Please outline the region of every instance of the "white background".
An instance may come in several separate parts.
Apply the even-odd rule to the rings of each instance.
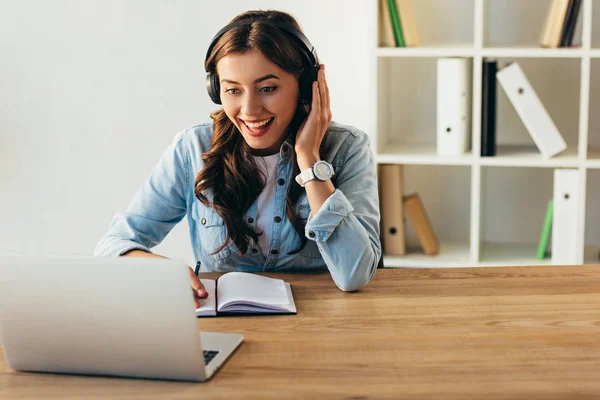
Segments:
[[[126,208],[129,201],[178,131],[194,124],[210,121],[209,114],[216,109],[205,91],[204,57],[210,40],[218,30],[236,15],[249,9],[282,9],[296,17],[326,66],[334,120],[366,130],[373,124],[367,75],[372,72],[369,42],[375,43],[375,32],[366,33],[362,27],[365,16],[372,8],[365,0],[289,0],[285,1],[231,0],[217,2],[193,0],[93,0],[84,1],[52,0],[0,1],[0,252],[90,255],[99,239],[106,231],[115,212]],[[155,251],[170,257],[193,261],[185,218]]]

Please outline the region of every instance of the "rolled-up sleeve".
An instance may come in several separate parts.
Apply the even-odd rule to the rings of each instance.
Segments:
[[[368,136],[364,134],[357,137],[353,136],[343,154],[343,164],[335,166],[337,178],[335,182],[336,190],[325,202],[316,215],[310,214],[305,229],[307,239],[315,241],[336,285],[343,291],[353,291],[364,287],[374,276],[381,254],[381,248],[379,236],[379,223],[380,219],[376,169],[373,155],[370,149]]]
[[[93,254],[97,256],[119,256],[131,250],[137,249],[149,252],[151,248],[159,244],[176,224],[180,222],[186,213],[186,197],[188,177],[188,153],[184,143],[185,134],[179,133],[173,143],[166,149],[146,180],[134,196],[125,212],[118,212],[111,221],[108,231],[98,242]]]

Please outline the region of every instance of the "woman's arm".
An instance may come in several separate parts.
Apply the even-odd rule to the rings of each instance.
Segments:
[[[317,213],[312,212],[305,229],[306,239],[315,241],[336,284],[341,290],[350,291],[360,289],[372,279],[381,256],[379,229],[380,216],[375,161],[369,146],[369,140],[366,134],[362,133],[358,136],[351,135],[347,140],[351,143],[345,147],[343,157],[345,163],[336,167],[336,190],[324,201]],[[312,189],[305,185],[310,202],[311,191],[317,192],[325,182],[316,182]]]
[[[185,216],[187,208],[186,203],[188,164],[188,154],[183,142],[185,135],[178,135],[177,139],[165,151],[147,179],[142,185],[134,196],[125,212],[120,212],[115,215],[106,234],[102,237],[95,248],[94,255],[99,256],[118,256],[135,249],[151,253],[150,249],[160,243],[177,223]]]
[[[370,149],[368,137],[364,133],[353,132],[348,139],[348,145],[344,145],[338,158],[344,160],[336,174],[336,188],[331,181],[309,181],[305,186],[313,218],[310,218],[305,228],[305,234],[308,239],[316,242],[322,256],[336,284],[341,290],[350,291],[360,289],[371,280],[376,270],[381,253],[381,247],[379,237],[379,213],[377,183],[374,159]],[[311,167],[318,160],[320,146],[331,119],[330,101],[329,92],[325,77],[325,67],[321,65],[318,75],[318,81],[313,83],[313,95],[310,114],[307,119],[300,128],[296,138],[295,149],[298,165],[301,171]]]

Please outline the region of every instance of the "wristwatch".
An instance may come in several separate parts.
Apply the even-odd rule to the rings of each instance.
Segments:
[[[319,160],[311,167],[303,171],[295,177],[296,181],[300,186],[304,187],[306,183],[312,180],[316,179],[320,181],[326,181],[336,174],[335,173],[332,165],[325,161]]]

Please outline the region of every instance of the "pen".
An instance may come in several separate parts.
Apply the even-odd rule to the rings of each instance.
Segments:
[[[194,274],[195,272],[196,277],[198,274],[200,269],[201,263],[199,260],[196,264]]]

